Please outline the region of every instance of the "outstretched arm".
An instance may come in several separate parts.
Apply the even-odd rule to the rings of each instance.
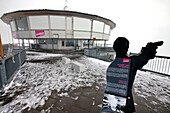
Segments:
[[[137,56],[132,56],[132,58],[133,66],[137,68],[137,69],[141,69],[146,63],[147,65],[147,63],[149,60],[154,58],[157,52],[156,53],[156,49],[159,48],[157,47],[163,45],[163,41],[161,41],[152,43],[151,42],[146,45],[146,47],[143,47],[139,55]]]

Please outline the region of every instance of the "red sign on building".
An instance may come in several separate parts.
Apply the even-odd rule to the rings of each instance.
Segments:
[[[35,33],[36,37],[45,36],[45,31],[43,30],[35,30]]]

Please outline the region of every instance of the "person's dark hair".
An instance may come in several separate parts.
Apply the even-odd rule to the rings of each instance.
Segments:
[[[118,37],[115,41],[113,45],[113,48],[116,52],[121,51],[127,48],[129,48],[129,41],[124,37]]]
[[[115,41],[113,45],[113,49],[114,49],[116,53],[116,57],[121,57],[119,58],[123,57],[127,57],[127,52],[129,47],[129,43],[128,39],[127,39],[124,37],[118,37]]]

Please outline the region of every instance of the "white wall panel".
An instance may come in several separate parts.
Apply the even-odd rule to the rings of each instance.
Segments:
[[[78,32],[74,31],[74,38],[85,39],[90,39],[90,32]]]
[[[105,40],[109,40],[109,36],[111,35],[104,34],[103,39]]]
[[[103,39],[103,34],[99,33],[92,33],[92,40],[94,38],[99,39]]]
[[[54,33],[55,34],[58,34],[59,36],[59,38],[65,38],[65,31],[51,31],[52,35],[51,35],[52,37]],[[55,37],[53,37],[53,38],[54,38]]]
[[[18,31],[18,34],[19,38],[31,38],[30,33],[29,31]]]

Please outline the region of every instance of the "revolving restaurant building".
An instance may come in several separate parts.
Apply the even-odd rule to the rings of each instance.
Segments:
[[[72,50],[76,48],[74,47],[79,47],[79,49],[81,49],[94,46],[94,45],[93,41],[97,41],[98,40],[106,42],[109,38],[111,30],[115,28],[116,24],[110,20],[96,15],[88,14],[79,12],[62,10],[48,10],[44,9],[46,10],[22,10],[4,14],[1,18],[4,22],[10,25],[12,33],[12,37],[15,39],[22,40],[36,40],[36,43],[40,46],[37,46],[41,49],[67,50]]]

